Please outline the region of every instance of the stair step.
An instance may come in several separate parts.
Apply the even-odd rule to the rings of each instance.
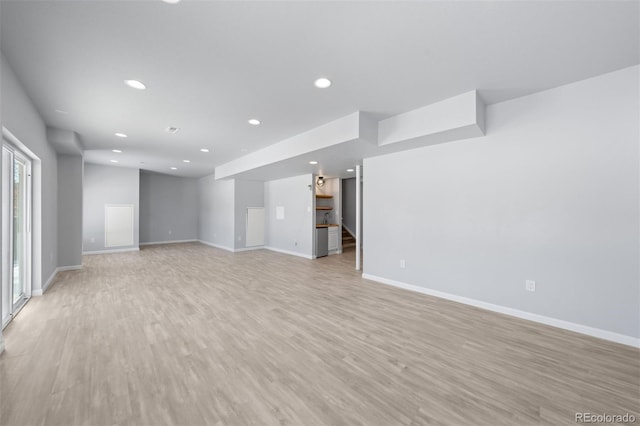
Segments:
[[[343,249],[346,248],[355,247],[356,245],[356,241],[355,239],[347,230],[343,228],[342,231],[342,245]]]

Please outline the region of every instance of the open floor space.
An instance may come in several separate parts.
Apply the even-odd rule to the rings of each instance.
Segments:
[[[250,425],[366,425],[467,424],[482,425],[575,424],[575,413],[633,414],[639,419],[640,369],[638,349],[363,280],[353,268],[354,250],[342,255],[310,260],[262,250],[232,253],[197,243],[146,246],[141,252],[84,256],[82,271],[61,272],[44,297],[33,299],[5,330],[6,351],[0,364],[0,425]]]
[[[594,423],[640,423],[640,1],[580,0],[411,0],[235,0],[0,0],[0,120],[2,139],[0,170],[0,426],[250,426],[552,425]]]

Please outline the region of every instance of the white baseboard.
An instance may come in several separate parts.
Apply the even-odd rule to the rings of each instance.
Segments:
[[[232,251],[236,252],[244,252],[248,251],[261,250],[266,248],[263,246],[255,246],[254,247],[250,247],[235,249]]]
[[[49,287],[54,281],[60,269],[56,268],[48,279],[42,287],[40,296],[41,295],[44,294],[48,289]]]
[[[303,254],[301,253],[284,250],[268,246],[265,246],[262,248],[272,251],[285,254],[291,255],[308,259],[314,259],[314,257],[310,255]]]
[[[117,253],[126,252],[139,251],[139,247],[133,247],[135,248],[114,249],[105,250],[93,251],[83,251],[83,255],[89,255],[104,254]]]
[[[57,268],[57,272],[68,271],[78,270],[82,269],[82,265],[71,265],[69,266],[61,266]]]
[[[46,292],[48,288],[54,280],[56,276],[59,271],[59,268],[56,268],[44,284],[41,289],[38,289],[32,290],[32,296],[37,296],[35,297],[41,296]]]
[[[2,354],[4,352],[5,348],[4,340],[1,335],[1,330],[0,332],[0,354]]]
[[[195,239],[188,239],[186,240],[177,240],[165,241],[147,242],[143,242],[139,243],[140,246],[159,245],[165,244],[182,243],[196,242],[199,240]]]
[[[196,240],[199,242],[206,245],[216,248],[223,249],[223,250],[233,252],[234,250],[234,249],[229,247],[213,243],[202,240]]]
[[[461,296],[451,294],[431,289],[384,278],[364,273],[363,272],[362,277],[369,280],[396,287],[468,305],[511,316],[571,331],[614,342],[638,348],[640,348],[640,339],[634,337],[558,319],[485,302]]]
[[[260,246],[236,249],[229,247],[209,242],[202,240],[198,240],[200,243],[216,248],[235,253],[240,252],[251,251],[256,250],[260,250],[264,249],[286,254],[312,259],[312,257],[308,256],[298,253],[277,249],[272,247],[264,246]]]

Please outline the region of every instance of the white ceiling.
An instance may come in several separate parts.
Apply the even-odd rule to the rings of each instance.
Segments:
[[[486,103],[494,103],[640,63],[638,1],[478,1],[466,2],[442,1],[209,1],[185,0],[173,6],[158,0],[0,1],[0,38],[2,51],[48,125],[77,132],[86,148],[86,161],[107,164],[118,158],[119,165],[196,178],[213,172],[215,167],[251,152],[359,110],[382,119],[478,88]],[[130,90],[122,81],[130,78],[142,80],[149,88],[145,91]],[[329,89],[319,90],[312,83],[319,76],[328,76],[334,83]],[[246,120],[254,117],[263,121],[261,126],[250,126]],[[175,135],[163,131],[168,125],[181,128]],[[358,152],[347,152],[348,160],[363,158]],[[311,165],[296,168],[296,172],[318,170]],[[115,131],[129,134],[127,140],[114,137]],[[210,154],[201,153],[199,148],[210,148]],[[111,153],[113,148],[122,149],[122,154]]]

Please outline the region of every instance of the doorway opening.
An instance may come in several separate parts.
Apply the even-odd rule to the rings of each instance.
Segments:
[[[362,195],[363,189],[362,166],[358,165],[356,168],[356,177],[342,179],[342,189],[341,193],[342,199],[342,231],[343,229],[342,241],[343,253],[347,252],[350,256],[354,256],[355,270],[362,270],[362,259],[363,255],[362,232],[363,226],[362,203],[363,199]]]

